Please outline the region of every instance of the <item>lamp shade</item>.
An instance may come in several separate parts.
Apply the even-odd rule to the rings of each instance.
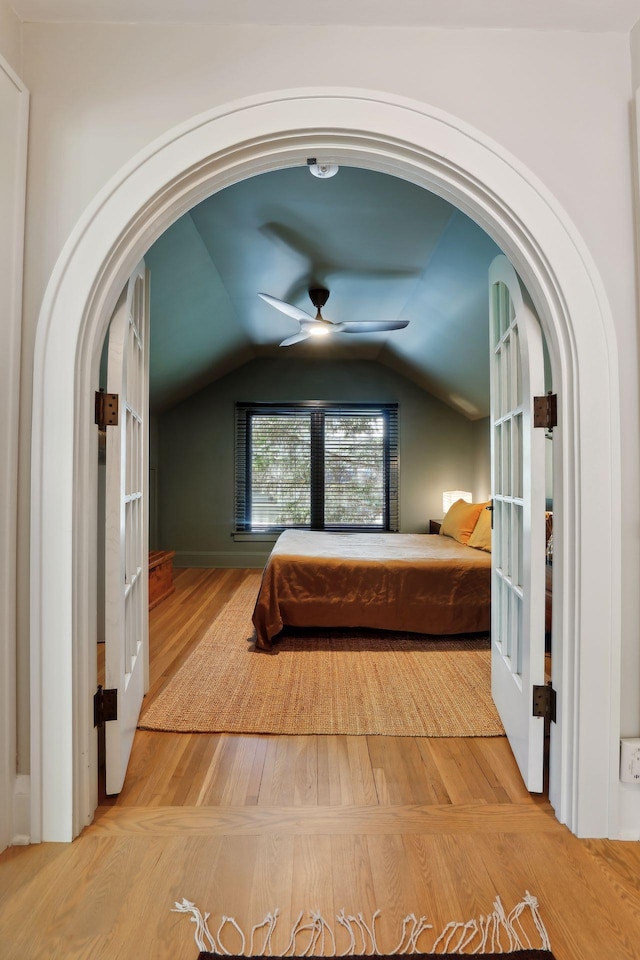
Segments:
[[[457,501],[461,499],[468,503],[472,502],[472,492],[461,490],[450,490],[443,492],[442,500],[443,510],[443,516],[445,516],[452,505]]]

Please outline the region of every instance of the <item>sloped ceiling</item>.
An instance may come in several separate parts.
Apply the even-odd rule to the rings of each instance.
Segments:
[[[161,411],[256,356],[285,356],[294,364],[299,357],[368,358],[389,365],[472,419],[488,415],[489,369],[487,270],[498,249],[485,232],[448,202],[406,181],[367,170],[343,167],[333,179],[315,179],[304,166],[256,176],[213,195],[176,222],[149,250],[146,259],[151,272],[151,409]],[[332,320],[363,319],[408,319],[408,328],[391,333],[314,339],[281,349],[277,344],[298,331],[298,324],[257,297],[262,291],[313,313],[307,290],[314,286],[326,286],[331,294],[323,314]]]

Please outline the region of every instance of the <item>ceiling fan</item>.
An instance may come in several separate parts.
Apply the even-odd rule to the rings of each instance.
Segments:
[[[288,346],[315,336],[324,336],[336,333],[369,333],[398,330],[408,326],[409,320],[367,321],[346,321],[334,322],[323,317],[321,311],[329,298],[329,291],[324,288],[313,288],[308,291],[311,301],[317,312],[315,317],[295,306],[264,293],[258,293],[263,300],[299,322],[300,328],[298,333],[282,341],[279,345],[283,347]]]

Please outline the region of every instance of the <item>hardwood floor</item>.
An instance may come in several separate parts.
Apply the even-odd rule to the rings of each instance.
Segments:
[[[170,912],[174,902],[185,897],[211,913],[214,932],[223,916],[233,916],[246,931],[277,907],[281,914],[273,939],[274,954],[285,949],[291,927],[301,910],[318,910],[331,922],[341,908],[369,919],[380,908],[377,930],[381,950],[396,947],[405,914],[426,915],[435,928],[488,913],[497,894],[508,909],[528,890],[538,898],[556,960],[631,960],[640,956],[640,844],[578,840],[556,821],[546,798],[527,794],[505,739],[430,739],[390,737],[179,735],[138,731],[123,794],[102,801],[93,824],[72,844],[11,848],[0,857],[0,955],[4,960],[58,958],[195,960],[194,927],[185,916]],[[160,690],[243,579],[244,571],[187,570],[176,573],[176,592],[150,614],[152,644],[150,697]],[[238,935],[228,928],[224,942],[231,950],[241,948]],[[339,952],[347,947],[346,935],[340,933]],[[418,946],[429,949],[427,934]]]

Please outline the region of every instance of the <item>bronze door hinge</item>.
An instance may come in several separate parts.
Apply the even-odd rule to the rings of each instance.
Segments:
[[[113,720],[117,720],[117,688],[104,689],[100,684],[94,696],[94,727],[102,727],[104,723]]]
[[[109,425],[118,425],[118,394],[106,393],[102,390],[95,392],[95,422],[102,431]]]
[[[538,428],[540,427],[551,431],[557,424],[557,395],[550,392],[544,396],[537,396],[533,398],[533,405],[534,427]]]
[[[546,722],[556,722],[556,692],[552,687],[551,682],[545,685],[533,685],[533,717],[543,717]]]

